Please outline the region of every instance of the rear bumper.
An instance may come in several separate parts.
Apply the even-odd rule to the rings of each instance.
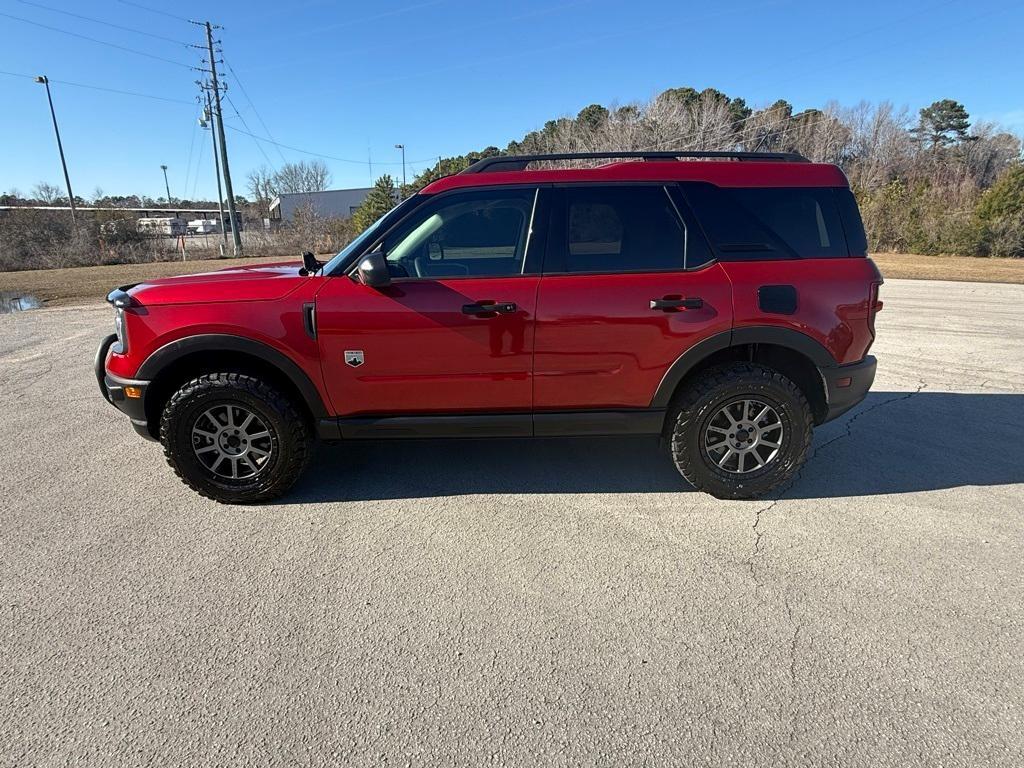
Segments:
[[[97,351],[94,364],[95,373],[101,394],[112,405],[127,416],[136,432],[150,441],[155,439],[150,432],[145,406],[145,400],[150,381],[146,381],[126,379],[112,375],[105,370],[105,360],[110,347],[116,340],[116,336],[112,334],[102,341]],[[131,387],[140,391],[140,397],[128,397],[125,392],[125,387]]]
[[[827,410],[823,423],[833,420],[863,401],[874,381],[877,365],[876,357],[867,356],[861,362],[830,368],[819,368],[825,387]]]

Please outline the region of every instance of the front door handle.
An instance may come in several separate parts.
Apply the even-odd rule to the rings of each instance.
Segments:
[[[475,303],[463,305],[462,310],[463,314],[478,316],[490,316],[498,314],[510,314],[517,311],[517,305],[512,302],[501,302],[484,301]]]
[[[701,309],[703,306],[703,300],[698,297],[689,297],[685,298],[675,297],[664,297],[663,299],[650,300],[650,309],[668,312],[683,309]]]

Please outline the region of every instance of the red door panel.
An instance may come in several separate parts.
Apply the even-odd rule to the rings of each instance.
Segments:
[[[699,271],[666,273],[546,276],[542,279],[538,297],[536,337],[534,400],[536,410],[647,408],[666,370],[690,346],[713,334],[732,328],[731,285],[720,264]],[[701,309],[655,310],[650,303],[665,298],[702,298]]]
[[[521,276],[502,278],[474,278],[398,281],[382,289],[370,288],[347,277],[330,277],[316,299],[317,324],[324,380],[337,416],[355,415],[501,411],[528,411],[532,405],[532,381],[533,327],[538,278]],[[511,302],[517,306],[511,313],[464,314],[463,306],[491,302]],[[345,351],[362,351],[362,364],[355,368],[345,362]]]

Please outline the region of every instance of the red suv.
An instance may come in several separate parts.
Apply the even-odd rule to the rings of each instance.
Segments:
[[[663,437],[681,474],[695,487],[722,498],[748,498],[767,493],[792,477],[806,457],[814,426],[836,417],[865,398],[877,365],[870,355],[881,275],[867,255],[864,228],[843,171],[787,153],[613,153],[490,158],[431,184],[386,214],[325,265],[306,254],[302,262],[243,267],[124,286],[107,296],[116,309],[116,331],[99,347],[95,369],[103,396],[130,417],[137,433],[162,443],[170,467],[194,490],[219,501],[241,503],[269,500],[290,488],[308,463],[314,439],[650,435]],[[609,160],[599,167],[557,167],[559,161]]]

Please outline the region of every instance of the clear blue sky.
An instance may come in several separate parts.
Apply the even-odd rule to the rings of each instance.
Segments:
[[[201,52],[173,41],[203,43],[202,31],[181,18],[210,19],[226,27],[219,33],[231,71],[225,71],[232,103],[224,106],[229,125],[248,130],[302,149],[357,161],[328,160],[335,186],[364,186],[371,180],[366,154],[373,155],[373,173],[402,173],[393,144],[405,142],[411,169],[422,169],[432,158],[505,143],[557,116],[573,114],[589,103],[618,104],[648,98],[671,86],[714,87],[758,107],[783,97],[800,109],[835,100],[843,104],[888,100],[915,110],[941,97],[962,100],[974,119],[996,120],[1024,134],[1024,5],[1014,0],[860,0],[852,4],[811,0],[726,0],[700,3],[675,0],[521,0],[512,4],[474,0],[385,0],[341,3],[330,0],[137,1],[0,0],[0,67],[2,71],[148,94],[178,101],[166,102],[52,83],[75,193],[88,198],[98,186],[107,193],[164,195],[160,164],[168,164],[172,196],[215,195],[209,134],[195,128],[195,72],[174,63],[198,65]],[[0,74],[0,190],[28,190],[41,179],[63,186],[44,90],[28,78]],[[237,193],[245,193],[245,175],[254,166],[309,156],[264,143],[265,158],[251,137],[229,130],[228,141]],[[14,16],[158,57],[154,59],[16,20]],[[132,29],[119,29],[72,16],[70,12]]]

